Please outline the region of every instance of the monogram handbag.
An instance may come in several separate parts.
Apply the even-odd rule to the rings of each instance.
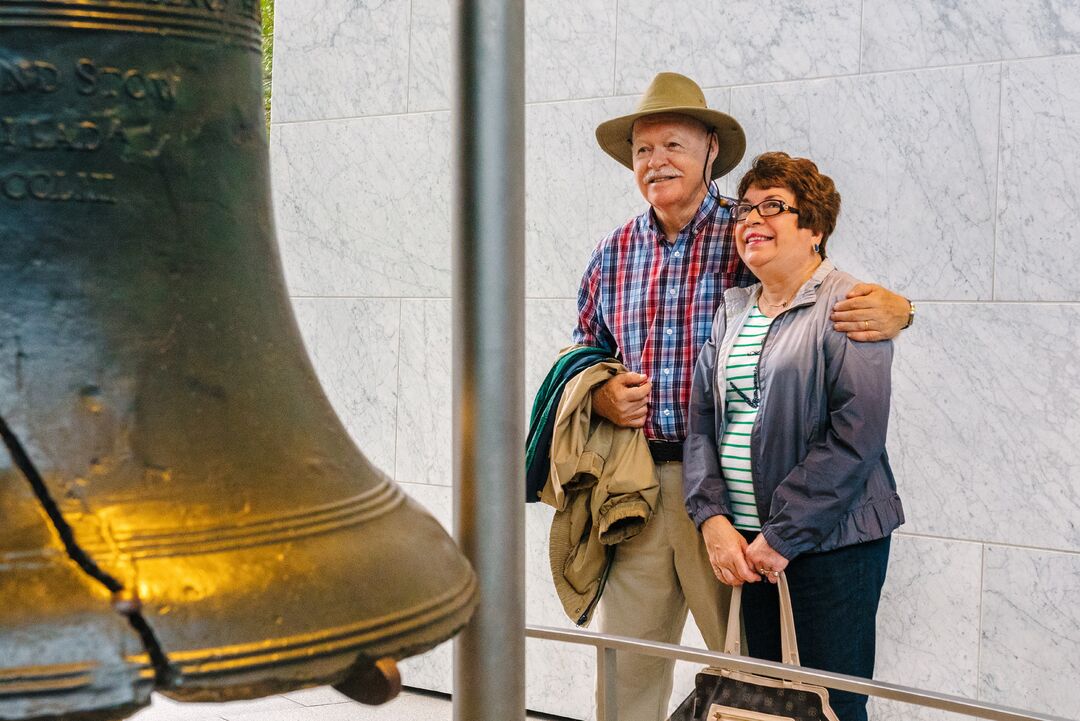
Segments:
[[[839,721],[828,701],[828,690],[821,686],[770,678],[750,673],[707,667],[697,674],[695,688],[670,717],[668,721]],[[778,579],[782,657],[783,663],[800,666],[791,602],[786,576],[781,572]],[[734,587],[732,594],[724,653],[731,655],[741,655],[741,587]]]

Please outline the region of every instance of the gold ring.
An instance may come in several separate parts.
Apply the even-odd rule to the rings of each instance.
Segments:
[[[868,320],[864,320],[864,330],[869,330],[869,322]]]

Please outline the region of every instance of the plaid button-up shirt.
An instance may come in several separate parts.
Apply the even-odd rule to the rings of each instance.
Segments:
[[[649,439],[683,441],[686,435],[690,386],[698,353],[710,334],[713,317],[726,289],[757,282],[736,254],[729,208],[735,201],[707,194],[696,214],[673,241],[666,239],[651,208],[613,231],[598,244],[585,271],[578,294],[578,323],[573,335],[574,342],[615,348],[627,369],[648,375],[653,387],[644,431]]]

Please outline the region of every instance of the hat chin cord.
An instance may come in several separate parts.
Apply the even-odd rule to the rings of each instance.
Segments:
[[[702,179],[707,191],[707,194],[713,197],[717,202],[717,208],[722,207],[725,203],[718,194],[713,192],[711,179],[709,177],[709,163],[711,152],[708,146],[702,172]],[[708,132],[710,139],[715,139],[717,146],[717,157],[719,153],[719,139],[715,127],[709,127]]]

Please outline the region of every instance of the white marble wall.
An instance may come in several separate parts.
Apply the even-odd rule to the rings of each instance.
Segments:
[[[830,248],[840,266],[911,296],[919,306],[918,324],[898,343],[890,448],[909,519],[896,541],[880,617],[878,675],[882,679],[1074,718],[1080,717],[1080,605],[1075,602],[1080,570],[1080,232],[1080,6],[1073,0],[1022,3],[1017,0],[771,0],[531,0],[527,5],[527,387],[531,393],[570,332],[578,276],[596,239],[642,206],[629,174],[595,147],[592,132],[599,121],[630,110],[655,71],[690,73],[704,86],[711,105],[732,112],[747,128],[748,157],[770,148],[808,155],[836,179],[845,209]],[[446,523],[450,524],[450,94],[450,6],[445,0],[277,0],[272,154],[279,239],[289,284],[306,340],[332,401],[363,450]],[[591,718],[592,653],[531,641],[528,647],[529,703],[534,708],[575,718]],[[545,546],[547,510],[527,509],[529,622],[567,625],[549,583]],[[450,690],[448,645],[406,665],[406,683]],[[876,719],[945,720],[949,714],[874,701]],[[692,669],[684,668],[679,683],[687,689]]]

